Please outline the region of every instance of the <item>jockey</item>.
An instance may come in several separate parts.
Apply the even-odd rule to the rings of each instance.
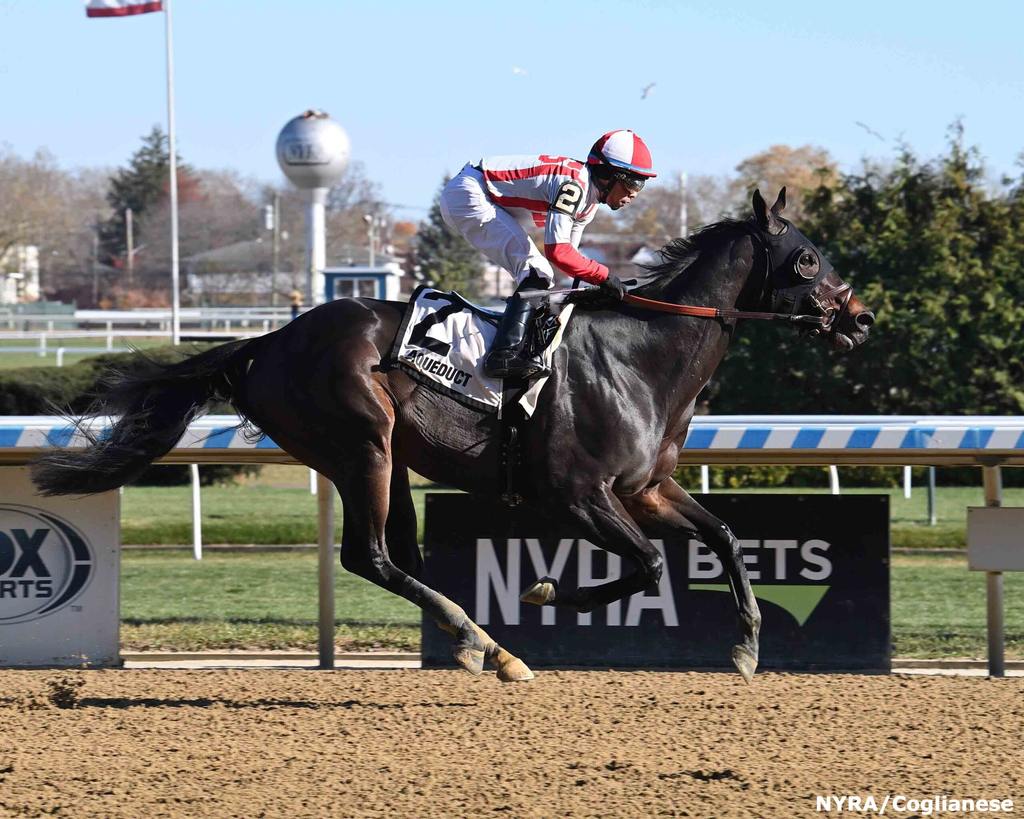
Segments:
[[[596,140],[585,163],[562,156],[538,155],[488,157],[468,164],[446,185],[439,200],[443,220],[495,264],[510,272],[517,282],[516,292],[510,297],[484,365],[488,376],[504,378],[530,378],[549,373],[540,357],[526,354],[527,331],[534,311],[530,303],[519,295],[521,290],[550,288],[554,280],[553,266],[570,276],[600,287],[619,300],[627,292],[622,282],[604,265],[583,256],[578,249],[584,228],[594,219],[599,203],[617,211],[634,200],[648,179],[655,177],[649,150],[639,136],[629,130],[613,130]],[[539,251],[519,220],[544,230],[544,254]]]

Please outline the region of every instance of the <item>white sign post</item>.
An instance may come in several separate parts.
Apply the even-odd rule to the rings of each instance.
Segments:
[[[1005,676],[1003,612],[1003,571],[1024,571],[1024,508],[1001,507],[1002,485],[1000,468],[985,466],[983,471],[986,507],[969,507],[967,519],[968,561],[970,570],[986,571],[986,596],[989,674],[993,677]]]
[[[1,467],[0,472],[0,667],[83,666],[93,667],[119,665],[119,613],[120,501],[118,491],[82,498],[42,498],[35,493],[27,467]]]

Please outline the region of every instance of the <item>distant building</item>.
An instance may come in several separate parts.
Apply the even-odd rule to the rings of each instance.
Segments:
[[[39,274],[39,254],[38,247],[33,245],[13,245],[0,255],[0,304],[14,304],[38,301],[40,297]]]
[[[331,266],[324,267],[325,291],[325,300],[329,301],[334,299],[350,297],[390,300],[400,300],[403,269],[397,262],[378,255],[373,267],[366,265]]]
[[[188,294],[197,305],[252,305],[289,304],[292,291],[305,293],[307,278],[306,271],[273,272],[271,242],[261,239],[239,242],[193,255],[184,260]],[[376,253],[373,268],[368,265],[368,251],[364,248],[340,246],[328,249],[328,263],[324,271],[326,300],[355,295],[364,297],[399,301],[403,271],[399,260],[388,255]]]

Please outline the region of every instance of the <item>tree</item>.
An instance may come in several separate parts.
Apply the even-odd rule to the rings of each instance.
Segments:
[[[773,145],[766,150],[745,159],[736,166],[737,177],[731,185],[734,207],[745,214],[749,204],[750,193],[756,188],[760,189],[766,198],[772,202],[780,187],[787,186],[787,207],[786,216],[795,222],[800,222],[805,214],[804,200],[807,193],[823,188],[830,189],[838,185],[839,175],[836,164],[825,149],[808,145],[795,148],[785,145]]]
[[[36,245],[39,249],[41,286],[50,294],[59,293],[70,284],[78,284],[92,274],[93,246],[96,223],[107,211],[102,192],[105,179],[95,171],[68,172],[60,169],[52,155],[40,150],[31,159],[25,160],[9,152],[0,151],[0,258],[13,245]]]
[[[649,247],[658,248],[683,233],[680,188],[678,174],[668,173],[656,183],[646,187],[633,205],[623,211],[617,222],[627,234],[644,237]],[[691,233],[700,227],[729,215],[733,206],[730,182],[702,174],[688,177],[685,191],[687,208],[686,221],[686,233]]]
[[[828,357],[797,337],[748,322],[716,378],[721,388],[713,400],[714,412],[852,412],[930,414],[1021,414],[1024,405],[1024,178],[1004,191],[991,190],[976,149],[964,146],[960,124],[953,124],[947,155],[924,164],[905,146],[888,171],[867,163],[860,173],[844,176],[835,187],[820,187],[804,202],[808,213],[798,226],[818,245],[878,317],[869,342],[851,354]]]
[[[423,276],[437,288],[447,290],[455,290],[471,298],[476,295],[479,280],[483,273],[483,266],[479,252],[444,223],[440,207],[440,192],[451,178],[446,176],[434,200],[426,221],[421,223],[414,245],[414,262]]]
[[[170,158],[167,137],[159,126],[155,125],[149,134],[142,139],[143,145],[131,157],[127,167],[121,168],[110,178],[107,200],[112,210],[111,218],[101,227],[101,247],[106,264],[122,263],[127,247],[126,210],[131,208],[136,229],[141,230],[146,218],[146,212],[168,197],[169,189]],[[198,197],[197,184],[189,167],[181,163],[179,158],[177,166],[179,204]]]

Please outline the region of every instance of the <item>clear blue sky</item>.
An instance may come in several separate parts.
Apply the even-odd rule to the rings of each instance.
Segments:
[[[264,181],[281,180],[274,156],[275,137],[286,121],[309,106],[325,109],[347,129],[357,158],[390,202],[427,207],[443,174],[482,154],[549,152],[583,156],[596,136],[611,128],[632,127],[647,140],[661,172],[727,173],[742,159],[775,143],[820,145],[851,170],[863,156],[892,156],[894,140],[901,137],[925,158],[943,151],[948,123],[963,116],[968,142],[978,145],[994,174],[1013,172],[1024,143],[1024,47],[1024,4],[1009,1],[939,2],[852,0],[845,2],[615,2],[611,0],[484,3],[290,0],[173,0],[179,154],[201,168],[231,168]],[[66,167],[122,165],[154,123],[166,127],[163,14],[121,19],[87,19],[80,0],[0,0],[0,141],[24,157],[44,146]],[[859,120],[890,141],[883,142],[854,123]],[[640,91],[656,82],[646,100]]]

